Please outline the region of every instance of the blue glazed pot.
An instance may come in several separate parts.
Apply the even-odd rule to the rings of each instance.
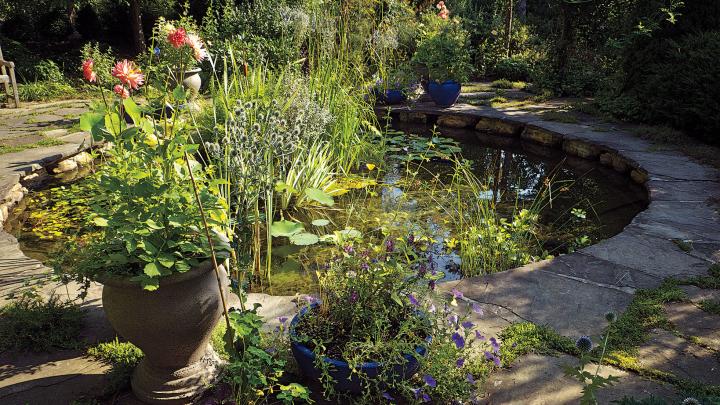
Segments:
[[[385,90],[385,98],[384,102],[387,104],[399,104],[405,102],[407,98],[403,90],[393,89],[395,90]]]
[[[451,107],[457,100],[461,91],[461,84],[453,80],[449,80],[442,83],[431,81],[428,85],[428,93],[435,104],[441,107]]]
[[[308,307],[304,307],[292,320],[289,329],[292,353],[302,373],[305,377],[316,381],[320,379],[321,372],[314,364],[316,356],[308,347],[298,342],[298,338],[295,332],[295,328],[300,319],[308,312]],[[335,381],[335,391],[355,394],[360,394],[363,389],[361,380],[357,375],[353,375],[347,362],[326,357],[322,360],[331,365],[329,373]],[[418,370],[420,366],[418,360],[412,355],[408,354],[403,356],[406,360],[406,364],[394,366],[392,372],[397,379],[406,380],[412,377]],[[360,369],[368,378],[372,379],[384,372],[382,363],[374,362],[362,363]],[[424,347],[416,347],[416,353],[423,357],[428,350]],[[427,342],[431,343],[431,337],[427,337]],[[313,304],[311,308],[315,307],[319,304]]]

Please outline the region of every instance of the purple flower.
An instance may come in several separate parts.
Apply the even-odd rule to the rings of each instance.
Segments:
[[[386,241],[385,248],[386,246],[386,251],[390,253],[394,251],[395,249],[395,243],[393,240],[389,239]]]
[[[358,293],[355,291],[353,291],[350,296],[349,298],[349,302],[352,304],[356,303],[358,300]]]
[[[352,254],[354,253],[354,249],[352,245],[347,245],[342,249],[348,254]]]
[[[491,337],[490,340],[491,345],[493,349],[494,353],[498,354],[500,347],[500,343],[494,338],[496,337]]]
[[[475,326],[472,322],[468,321],[466,321],[462,323],[463,328],[468,329],[470,329],[474,327]]]
[[[464,365],[465,359],[461,357],[462,358],[457,359],[456,364],[457,368],[462,368]]]
[[[428,284],[429,289],[435,291],[436,284],[435,280],[430,280]]]
[[[476,382],[472,374],[470,373],[468,373],[466,377],[467,380],[471,385],[475,385]]]
[[[288,318],[284,316],[279,317],[278,319],[281,324],[285,324],[287,322]]]
[[[413,233],[410,233],[408,236],[408,242],[409,244],[413,244],[415,241],[415,237]]]
[[[473,312],[474,312],[480,316],[483,316],[484,312],[480,306],[479,304],[475,303],[472,306],[472,308]]]
[[[422,401],[425,403],[430,402],[431,400],[430,396],[427,393],[423,393],[422,396]]]
[[[421,305],[420,304],[418,300],[417,300],[413,294],[408,294],[408,298],[411,304],[417,307]]]
[[[478,330],[476,330],[475,333],[477,339],[481,341],[485,341],[486,339],[486,337]]]
[[[427,375],[427,374],[423,376],[423,381],[429,386],[433,388],[437,387],[437,383],[435,379],[430,375]]]
[[[308,295],[307,294],[304,298],[307,302],[308,304],[312,305],[318,303],[318,299],[315,297]]]
[[[429,308],[428,307],[428,311],[431,313],[435,313],[436,312],[436,308],[434,304],[431,304]]]
[[[388,400],[389,401],[394,401],[395,399],[387,392],[383,392],[382,397]]]
[[[367,271],[369,269],[369,265],[368,264],[363,262],[360,266],[361,269]]]
[[[425,265],[424,264],[420,264],[418,270],[418,274],[420,277],[424,277],[426,275],[427,271],[427,269]]]
[[[451,291],[454,297],[454,298],[458,299],[462,299],[464,296],[462,292],[455,288],[454,287]]]
[[[419,399],[420,395],[422,392],[422,388],[414,388],[410,390],[414,393],[416,399]]]
[[[458,315],[454,314],[449,315],[448,317],[448,321],[451,326],[457,325],[457,324],[459,320]]]
[[[499,357],[498,357],[494,354],[487,351],[485,351],[484,354],[486,359],[493,362],[496,366],[500,367],[501,363]]]
[[[456,332],[452,334],[452,339],[458,349],[460,349],[464,348],[465,344],[465,340],[463,336]]]

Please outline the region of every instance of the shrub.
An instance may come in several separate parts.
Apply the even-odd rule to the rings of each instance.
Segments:
[[[613,83],[598,98],[602,110],[622,118],[657,124],[666,124],[713,143],[720,143],[720,101],[717,97],[717,91],[720,87],[720,66],[717,62],[717,56],[720,52],[720,30],[686,35],[678,39],[669,39],[657,41],[637,50],[636,55],[625,68],[629,74],[625,81]]]
[[[25,297],[0,309],[0,352],[10,349],[40,352],[49,350],[53,348],[74,348],[80,345],[78,337],[83,325],[83,316],[84,312],[77,304],[62,301],[55,295],[46,300]]]
[[[38,81],[19,85],[18,91],[21,101],[31,102],[29,101],[47,101],[66,98],[71,98],[77,95],[77,88],[62,82],[42,81]]]
[[[88,355],[111,366],[108,376],[109,385],[106,390],[110,393],[117,392],[125,388],[129,385],[131,376],[134,368],[140,361],[144,355],[141,350],[131,343],[127,342],[120,342],[117,338],[113,341],[99,344],[88,349]]]
[[[458,82],[463,82],[468,80],[473,68],[470,62],[468,34],[458,22],[452,21],[441,27],[439,31],[430,33],[419,43],[417,51],[412,59],[414,63],[423,66],[427,69],[429,79],[441,82],[448,80],[454,80]]]
[[[524,58],[520,57],[503,58],[493,67],[491,68],[489,73],[493,76],[517,81],[526,81],[530,78],[532,70],[531,64]]]
[[[500,79],[492,82],[491,85],[493,88],[500,89],[511,89],[513,88],[513,84],[510,80],[504,79]]]
[[[51,60],[45,59],[38,63],[35,67],[35,79],[39,81],[62,82],[66,79],[65,78],[62,72],[55,62]]]

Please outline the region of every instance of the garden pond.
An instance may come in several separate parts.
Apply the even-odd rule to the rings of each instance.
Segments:
[[[524,206],[535,206],[538,213],[538,231],[534,233],[541,248],[533,260],[572,251],[617,234],[647,205],[647,192],[627,177],[595,162],[568,156],[557,150],[499,136],[481,135],[471,130],[440,130],[434,133],[427,127],[398,126],[388,132],[388,162],[384,165],[366,164],[359,172],[344,179],[344,193],[335,195],[333,207],[313,208],[286,214],[301,222],[313,224],[308,231],[323,234],[360,235],[380,238],[391,229],[398,234],[425,239],[428,251],[437,265],[438,279],[449,280],[462,278],[456,219],[446,207],[468,203],[457,198],[449,184],[457,173],[454,162],[443,158],[452,155],[461,156],[484,186],[478,195],[486,200],[491,208],[510,220]],[[28,256],[50,265],[64,254],[67,241],[92,236],[82,224],[86,221],[87,195],[94,191],[82,179],[82,173],[69,176],[51,177],[40,185],[17,207],[5,225],[6,230],[17,238],[21,248]],[[287,244],[287,238],[273,238],[271,283],[252,276],[239,278],[250,281],[250,291],[279,295],[314,292],[317,288],[315,272],[327,258],[325,244],[304,247]]]

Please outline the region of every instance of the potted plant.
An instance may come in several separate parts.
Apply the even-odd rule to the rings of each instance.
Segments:
[[[430,18],[437,19],[434,24],[428,24],[432,29],[424,34],[419,43],[416,52],[411,60],[426,72],[429,79],[426,88],[432,99],[438,106],[445,107],[452,106],[458,99],[461,89],[461,83],[469,79],[472,68],[468,47],[468,34],[458,20],[448,19],[448,9],[443,4],[438,15]]]
[[[381,245],[349,244],[339,247],[336,255],[319,274],[320,298],[306,297],[307,303],[291,321],[289,331],[292,352],[304,377],[322,383],[326,396],[337,393],[361,394],[371,401],[414,392],[417,396],[420,390],[410,389],[413,377],[424,365],[428,357],[433,355],[432,348],[449,341],[455,354],[460,353],[470,346],[472,324],[463,323],[464,318],[456,315],[448,305],[438,310],[432,302],[439,302],[439,297],[432,297],[436,279],[443,277],[435,269],[431,254],[427,253],[429,244],[411,237],[406,238],[388,239]],[[431,375],[423,375],[425,381],[435,381]],[[454,321],[448,323],[447,318],[452,314]]]
[[[378,79],[374,85],[373,92],[379,102],[389,105],[400,104],[406,101],[411,91],[411,87],[418,82],[413,70],[409,64],[400,64],[391,70],[387,76],[387,80]]]
[[[198,146],[191,143],[189,121],[179,113],[157,119],[146,116],[132,98],[132,93],[144,83],[145,76],[133,62],[123,61],[115,65],[112,75],[120,81],[113,88],[115,96],[108,98],[102,88],[104,104],[81,116],[81,127],[92,134],[94,139],[111,146],[104,151],[105,162],[89,181],[95,181],[100,192],[92,198],[91,220],[99,229],[100,237],[80,249],[81,258],[76,265],[76,279],[85,283],[94,280],[103,284],[103,308],[110,322],[119,334],[140,348],[145,356],[133,374],[132,389],[140,400],[153,403],[169,401],[186,402],[206,388],[217,376],[217,357],[208,343],[212,331],[222,314],[227,276],[224,269],[216,263],[229,256],[230,247],[227,238],[222,236],[226,217],[226,203],[208,179],[206,168],[191,156]],[[174,106],[186,102],[187,95],[179,86],[166,97]],[[92,60],[83,63],[83,73],[89,81],[97,81]],[[132,126],[119,117],[130,116]]]
[[[200,63],[208,58],[208,53],[203,40],[199,37],[192,21],[186,17],[178,21],[170,21],[160,18],[153,29],[153,37],[149,57],[151,70],[160,76],[170,73],[173,83],[182,84],[190,93],[189,99],[194,100],[199,93],[202,84]]]

